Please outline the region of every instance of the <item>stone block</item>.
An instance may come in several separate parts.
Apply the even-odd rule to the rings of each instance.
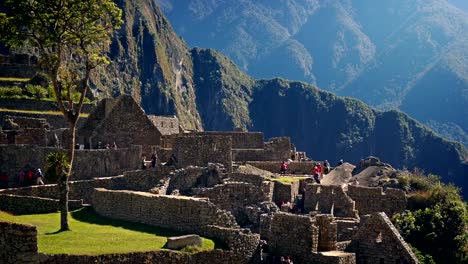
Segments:
[[[167,240],[166,247],[169,249],[178,250],[188,246],[196,246],[201,247],[203,242],[202,241],[201,237],[197,235],[192,234],[190,235],[186,235],[174,237],[169,237]]]

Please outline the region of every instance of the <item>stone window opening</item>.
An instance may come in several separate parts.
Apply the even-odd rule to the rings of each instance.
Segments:
[[[170,126],[172,129],[173,127],[173,123],[171,121]]]
[[[375,242],[379,244],[382,243],[382,239],[383,241],[382,236],[382,232],[379,232],[375,240]]]
[[[164,127],[164,123],[165,122],[161,121],[161,127]]]

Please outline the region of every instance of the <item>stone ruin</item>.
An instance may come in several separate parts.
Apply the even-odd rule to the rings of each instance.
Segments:
[[[252,167],[270,168],[275,173],[274,166],[297,153],[288,138],[276,138],[264,143],[263,133],[242,131],[226,132],[205,132],[185,133],[172,118],[149,118],[130,97],[122,97],[116,100],[104,100],[81,128],[83,142],[93,145],[97,140],[117,141],[121,148],[114,150],[98,150],[86,149],[77,151],[77,171],[70,183],[70,208],[78,208],[88,203],[99,214],[107,217],[158,226],[214,239],[223,244],[225,248],[189,255],[171,251],[161,251],[93,256],[53,255],[37,253],[37,232],[34,226],[22,225],[0,222],[0,263],[75,263],[79,262],[112,263],[262,263],[260,239],[268,241],[271,256],[290,256],[295,263],[418,263],[416,257],[387,217],[406,209],[406,195],[400,190],[356,186],[318,185],[306,179],[288,184],[276,181],[274,173]],[[0,210],[21,214],[53,212],[58,208],[58,190],[54,184],[0,190]],[[25,145],[0,145],[2,164],[1,170],[18,170],[19,164],[28,162],[37,166],[44,166],[41,162],[53,148]],[[304,210],[300,215],[281,211],[280,203],[292,202],[299,193],[304,197]],[[157,151],[160,158],[155,168],[139,169],[144,151]],[[173,153],[179,158],[176,166],[163,166],[166,156]],[[296,173],[309,170],[314,161],[296,164]],[[162,133],[156,124],[162,120],[170,127]],[[122,120],[132,120],[131,124],[123,124]],[[28,151],[33,155],[24,155]]]

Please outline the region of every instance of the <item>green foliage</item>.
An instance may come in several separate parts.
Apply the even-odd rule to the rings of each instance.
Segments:
[[[26,95],[35,99],[42,99],[48,97],[49,97],[48,91],[47,88],[45,88],[39,85],[28,84],[25,88],[25,93]]]
[[[0,98],[21,98],[23,95],[23,90],[19,87],[16,86],[12,87],[4,87],[0,88]]]
[[[187,246],[183,248],[179,251],[186,253],[193,254],[203,251],[204,251],[202,247],[196,246]]]
[[[56,152],[48,155],[46,160],[46,164],[45,177],[49,182],[57,182],[64,177],[68,176],[69,165],[68,158],[66,154],[62,152]]]
[[[440,263],[466,263],[468,260],[468,212],[467,205],[462,199],[459,193],[459,189],[452,185],[446,185],[438,183],[431,185],[424,181],[416,181],[419,183],[423,182],[422,186],[427,190],[411,193],[409,200],[414,199],[413,203],[417,202],[417,206],[413,205],[413,211],[406,211],[400,214],[396,214],[393,219],[395,225],[400,231],[405,240],[418,249],[418,257],[422,263],[433,263],[433,261]],[[437,179],[434,177],[426,177],[429,179]],[[419,176],[415,179],[420,179]]]

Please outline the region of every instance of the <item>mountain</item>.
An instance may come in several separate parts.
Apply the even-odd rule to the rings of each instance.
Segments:
[[[240,128],[264,132],[266,137],[290,136],[298,150],[306,150],[312,159],[333,161],[341,158],[354,163],[370,155],[376,156],[398,168],[410,168],[419,167],[427,172],[441,175],[445,181],[451,181],[464,188],[467,196],[468,185],[465,178],[468,173],[468,151],[460,144],[443,139],[417,121],[398,111],[378,111],[356,99],[337,96],[308,83],[277,78],[256,80],[239,69],[234,62],[213,49],[191,48],[176,34],[154,0],[118,0],[118,4],[123,10],[125,23],[119,31],[115,33],[109,52],[112,63],[93,75],[92,90],[99,97],[115,96],[124,93],[133,95],[141,104],[147,114],[177,114],[185,129],[226,130]],[[277,67],[287,68],[286,64]],[[296,21],[298,25],[306,22]],[[312,8],[314,1],[309,1]]]
[[[452,5],[462,8],[467,6],[466,1],[424,0],[399,0],[385,1],[363,0],[322,0],[260,1],[194,0],[190,1],[158,0],[176,32],[191,45],[217,49],[235,61],[242,69],[256,78],[271,78],[276,76],[309,82],[339,95],[355,97],[380,110],[399,109],[433,128],[448,127],[441,135],[458,140],[468,146],[468,61],[468,13]]]

